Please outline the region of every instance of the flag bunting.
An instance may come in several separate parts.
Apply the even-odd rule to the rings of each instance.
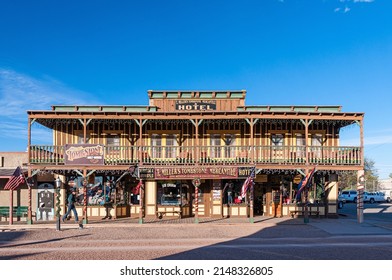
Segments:
[[[20,167],[18,166],[15,170],[13,174],[6,184],[4,188],[6,190],[16,190],[19,186],[25,182],[23,174]]]

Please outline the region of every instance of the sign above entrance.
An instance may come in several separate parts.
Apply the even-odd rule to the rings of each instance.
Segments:
[[[92,164],[97,165],[104,165],[104,149],[103,145],[87,144],[66,144],[64,152],[64,165],[88,165]]]
[[[140,168],[139,170],[140,174],[140,178],[143,179],[154,179],[154,168]]]
[[[216,110],[216,101],[214,100],[197,101],[183,100],[176,100],[175,106],[177,111],[212,111]]]
[[[222,179],[226,179],[237,178],[238,172],[238,167],[170,167],[166,168],[155,168],[155,179],[166,179],[177,178],[188,179],[197,177],[199,178],[214,179],[212,178]]]

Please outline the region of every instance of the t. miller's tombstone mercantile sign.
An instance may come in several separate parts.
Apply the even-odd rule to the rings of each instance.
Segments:
[[[176,110],[181,111],[212,111],[216,110],[216,101],[211,100],[199,101],[180,100],[176,100]]]
[[[89,144],[65,144],[64,159],[64,163],[67,165],[90,165],[88,164],[103,165],[104,163],[104,149],[103,145]]]
[[[181,178],[186,179],[198,177],[201,178],[226,178],[228,179],[233,178],[237,178],[238,171],[237,167],[172,167],[168,168],[155,168],[155,179],[162,179]]]

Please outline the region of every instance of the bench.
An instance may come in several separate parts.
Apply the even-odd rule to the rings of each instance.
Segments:
[[[14,206],[13,209],[12,213],[13,217],[28,217],[28,206]],[[10,218],[9,217],[10,215],[9,206],[0,206],[0,217]],[[35,211],[34,213],[32,210],[32,217],[36,217]]]
[[[158,219],[162,219],[164,215],[171,213],[172,214],[177,214],[179,219],[182,217],[182,211],[156,211],[156,212]]]
[[[298,209],[296,210],[290,210],[289,212],[292,218],[297,215],[300,214],[303,216],[304,216],[305,212],[306,211],[302,209]],[[308,210],[309,217],[310,216],[312,216],[312,214],[318,217],[319,217],[320,211],[316,210]]]

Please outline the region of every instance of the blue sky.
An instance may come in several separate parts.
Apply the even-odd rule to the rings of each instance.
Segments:
[[[27,110],[49,109],[53,104],[93,104],[148,105],[147,89],[202,90],[247,89],[246,105],[342,105],[345,112],[365,112],[365,155],[375,161],[381,178],[387,178],[392,171],[392,130],[390,113],[392,102],[392,0],[317,0],[193,1],[179,0],[101,1],[1,0],[0,6],[0,151],[25,151],[27,143]],[[342,145],[358,145],[359,129],[355,125],[343,130]],[[51,143],[50,131],[34,126],[33,131],[33,143]]]

